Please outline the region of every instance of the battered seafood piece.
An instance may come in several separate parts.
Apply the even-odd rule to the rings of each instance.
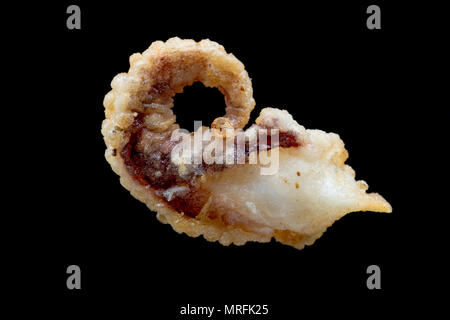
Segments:
[[[345,162],[348,155],[338,135],[317,130],[307,130],[296,122],[287,111],[270,108],[263,109],[255,124],[245,131],[245,148],[234,153],[234,159],[244,159],[244,164],[210,163],[203,160],[193,164],[183,153],[196,151],[185,150],[176,157],[175,149],[194,139],[194,134],[180,133],[178,139],[173,138],[179,127],[172,111],[174,95],[198,80],[206,86],[218,88],[225,96],[226,114],[212,122],[214,140],[237,143],[237,132],[245,126],[255,105],[251,82],[242,63],[216,43],[208,40],[198,42],[173,38],[165,42],[155,41],[144,53],[131,55],[129,72],[117,75],[111,83],[112,89],[105,97],[104,102],[106,118],[101,128],[107,148],[105,154],[107,160],[118,175],[122,184],[135,197],[154,211],[161,222],[170,224],[178,232],[183,232],[194,237],[202,235],[209,241],[218,241],[224,245],[234,244],[241,245],[249,241],[268,242],[273,238],[280,242],[300,249],[313,243],[335,221],[351,211],[391,212],[392,208],[379,194],[365,192],[369,186],[363,181],[355,181],[355,173]],[[250,157],[260,155],[264,150],[269,156],[278,155],[278,169],[272,174],[260,174],[267,164],[249,162]],[[254,142],[260,130],[267,130],[265,148]],[[208,128],[201,127],[196,133],[208,132]]]

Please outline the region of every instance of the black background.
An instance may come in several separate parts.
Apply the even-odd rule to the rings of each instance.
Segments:
[[[188,304],[221,307],[225,304],[268,304],[270,312],[266,319],[299,318],[310,312],[319,317],[323,315],[364,317],[402,314],[414,298],[403,304],[398,297],[415,297],[410,267],[420,260],[421,242],[411,244],[411,236],[419,236],[412,226],[417,208],[405,206],[407,197],[404,178],[414,168],[405,166],[403,157],[420,138],[411,141],[406,124],[416,112],[404,99],[417,94],[408,81],[417,62],[408,52],[411,35],[418,32],[403,23],[404,9],[378,1],[382,11],[382,30],[366,29],[366,8],[371,3],[349,4],[331,2],[287,4],[282,2],[248,5],[243,2],[153,3],[91,4],[84,0],[50,5],[40,5],[36,34],[26,38],[40,79],[34,86],[42,103],[36,117],[46,122],[37,132],[48,137],[39,147],[37,159],[43,185],[35,187],[29,200],[18,205],[26,207],[28,201],[38,205],[30,219],[26,256],[29,261],[39,261],[39,281],[37,297],[45,297],[49,306],[63,306],[60,315],[77,312],[83,314],[95,310],[101,313],[139,311],[146,317],[181,319],[179,308]],[[159,223],[154,214],[124,189],[104,158],[105,145],[100,130],[104,116],[103,97],[110,89],[110,82],[116,74],[128,70],[128,57],[135,52],[142,52],[155,40],[165,40],[174,36],[199,40],[208,38],[221,44],[243,62],[252,80],[256,107],[252,114],[251,124],[264,106],[287,109],[299,123],[307,128],[335,132],[341,136],[350,155],[348,162],[355,170],[358,178],[369,182],[369,190],[383,195],[393,206],[393,214],[364,212],[349,214],[334,224],[315,244],[300,251],[274,242],[267,244],[249,243],[244,246],[225,246],[175,233],[170,226]],[[224,101],[219,91],[196,84],[176,97],[174,111],[181,126],[191,130],[193,121],[200,120],[207,124],[224,113]],[[72,264],[80,265],[82,273],[82,289],[69,291],[66,286],[66,267]],[[68,30],[66,9],[71,3],[81,6],[81,30]],[[371,264],[380,265],[382,290],[368,290],[366,268]],[[249,317],[229,316],[234,319],[245,319]]]

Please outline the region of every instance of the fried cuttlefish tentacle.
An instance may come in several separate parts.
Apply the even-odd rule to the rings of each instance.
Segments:
[[[177,140],[173,138],[179,127],[172,109],[174,96],[193,82],[200,81],[206,86],[218,88],[224,94],[226,107],[224,116],[216,119],[212,124],[214,141],[236,144],[238,130],[245,126],[255,105],[251,82],[241,62],[217,43],[207,40],[198,42],[173,38],[165,42],[155,41],[144,53],[131,55],[129,72],[117,75],[111,83],[112,89],[105,97],[104,102],[106,118],[103,123],[102,130],[107,148],[105,154],[107,160],[118,175],[122,184],[135,197],[154,211],[161,222],[170,224],[175,230],[195,237],[201,235],[210,241],[218,241],[224,245],[234,244],[241,245],[248,241],[269,242],[272,238],[300,249],[313,243],[334,222],[349,212],[362,211],[391,212],[392,208],[379,194],[366,192],[368,185],[363,181],[356,181],[354,171],[345,162],[348,156],[344,144],[338,135],[317,130],[307,130],[296,122],[286,110],[264,108],[254,124],[244,132],[245,147],[231,155],[234,160],[240,157],[244,162],[210,162],[203,160],[192,163],[182,152],[195,155],[195,150],[185,149],[176,156],[175,149],[195,139],[193,133],[180,134]],[[260,174],[265,164],[248,160],[253,156],[258,157],[263,151],[270,155],[277,155],[277,170],[271,174]],[[261,130],[266,130],[265,141],[277,142],[263,148],[253,142],[260,141],[256,137]],[[209,128],[201,127],[196,133],[208,132]]]

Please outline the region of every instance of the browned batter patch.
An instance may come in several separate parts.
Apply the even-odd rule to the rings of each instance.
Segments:
[[[142,138],[142,133],[145,129],[144,120],[145,114],[139,112],[133,123],[128,130],[130,137],[128,142],[119,153],[123,160],[129,174],[138,182],[144,186],[149,186],[151,191],[159,198],[169,204],[172,208],[178,212],[182,212],[188,216],[195,217],[199,214],[209,197],[209,192],[200,188],[198,181],[199,177],[208,174],[221,171],[230,166],[225,164],[206,164],[204,161],[199,168],[186,177],[181,177],[178,173],[178,167],[173,164],[171,160],[171,152],[176,143],[169,141],[165,141],[158,149],[154,150],[150,153],[143,152],[138,146]],[[279,132],[279,146],[283,148],[297,147],[300,145],[296,138],[292,133],[286,132]],[[169,200],[159,194],[164,191],[175,186],[185,186],[189,191],[185,192],[180,195],[175,195]],[[259,151],[261,146],[257,143],[251,146],[247,140],[245,146],[246,162],[251,151]],[[263,145],[263,149],[269,150],[273,147],[271,144],[271,135],[267,134],[267,145]],[[235,146],[238,140],[235,139]]]

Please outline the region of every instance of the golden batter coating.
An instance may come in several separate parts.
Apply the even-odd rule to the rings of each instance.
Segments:
[[[154,211],[161,222],[170,224],[175,230],[195,237],[201,235],[210,241],[218,241],[224,245],[234,244],[241,245],[248,241],[269,242],[272,238],[300,249],[306,244],[312,244],[333,222],[349,212],[365,210],[391,212],[391,206],[378,194],[366,194],[367,183],[355,180],[353,170],[344,163],[348,155],[339,136],[316,130],[307,130],[294,121],[287,111],[269,108],[263,109],[255,124],[245,131],[246,139],[253,139],[261,129],[276,129],[280,134],[278,144],[267,151],[269,156],[279,154],[279,168],[273,175],[261,175],[262,163],[228,164],[187,163],[183,157],[174,158],[171,152],[183,142],[170,138],[179,127],[172,111],[174,94],[182,92],[183,87],[200,80],[205,86],[218,88],[225,96],[226,114],[213,122],[212,127],[221,130],[216,139],[226,139],[225,130],[232,130],[232,136],[246,125],[255,104],[250,80],[242,63],[216,43],[208,40],[196,41],[173,38],[165,42],[155,41],[144,53],[130,56],[130,72],[117,75],[111,83],[112,89],[105,97],[104,102],[106,118],[101,126],[107,147],[105,157],[120,178],[122,185]],[[260,150],[247,145],[245,156],[258,155]],[[183,138],[193,139],[193,135],[185,134]],[[199,128],[203,133],[207,128]]]

